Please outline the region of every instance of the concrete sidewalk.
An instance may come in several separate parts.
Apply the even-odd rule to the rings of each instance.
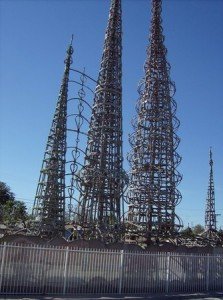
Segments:
[[[221,293],[204,293],[182,294],[170,294],[166,295],[162,294],[158,295],[159,294],[153,295],[131,295],[116,295],[118,296],[112,295],[103,296],[95,295],[68,295],[64,296],[60,295],[0,295],[0,299],[11,300],[52,300],[95,300],[151,300],[162,300],[162,299],[166,300],[171,299],[175,300],[186,299],[191,300],[195,299],[197,300],[201,299],[212,300],[216,300],[220,299],[223,300],[223,292]]]

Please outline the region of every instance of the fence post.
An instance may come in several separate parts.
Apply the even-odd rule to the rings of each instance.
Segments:
[[[170,266],[170,252],[168,252],[167,255],[166,270],[166,285],[165,292],[168,293],[169,293],[169,282]]]
[[[65,256],[64,273],[64,279],[63,290],[63,294],[67,293],[66,292],[67,278],[67,272],[68,258],[69,252],[69,248],[67,245],[66,249]]]
[[[124,250],[121,250],[120,253],[120,260],[119,275],[119,294],[123,293],[122,292],[122,287],[123,271],[123,262],[124,254]]]
[[[5,241],[3,245],[3,249],[2,252],[3,250],[1,263],[0,274],[0,293],[2,290],[2,283],[4,274],[3,273],[5,261],[6,247],[6,243]]]
[[[206,275],[207,273],[206,278],[206,291],[209,291],[209,286],[210,272],[210,254],[207,254],[207,266]]]

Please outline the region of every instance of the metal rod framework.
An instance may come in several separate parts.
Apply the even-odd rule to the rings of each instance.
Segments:
[[[209,161],[210,169],[209,180],[207,196],[206,202],[205,219],[205,228],[206,234],[210,239],[214,233],[216,232],[216,222],[215,203],[215,194],[214,185],[213,170],[213,166],[212,151],[210,148],[209,157]]]
[[[137,104],[137,117],[133,120],[134,132],[130,137],[130,142],[132,149],[128,157],[131,166],[128,196],[129,203],[128,222],[129,230],[148,241],[153,237],[155,238],[170,237],[174,236],[180,226],[180,221],[175,212],[175,208],[181,199],[181,195],[177,188],[181,180],[181,176],[177,169],[180,162],[181,158],[177,152],[177,148],[180,140],[176,133],[180,123],[176,116],[176,110],[177,106],[173,97],[175,92],[175,85],[170,78],[170,66],[166,59],[167,50],[164,44],[164,39],[161,16],[162,6],[162,1],[158,0],[152,0],[152,16],[149,40],[150,44],[147,49],[147,57],[144,68],[145,75],[139,88],[139,98]]]
[[[33,213],[35,224],[35,228],[38,233],[44,236],[51,237],[57,235],[63,235],[65,228],[65,179],[66,147],[67,112],[67,102],[68,86],[70,67],[72,63],[72,57],[73,49],[71,41],[67,51],[67,56],[65,62],[65,68],[59,95],[48,139],[41,170],[33,208]]]
[[[125,182],[125,177],[122,166],[123,159],[122,146],[122,65],[121,59],[122,57],[122,31],[121,8],[121,0],[112,0],[111,4],[108,24],[106,32],[103,52],[98,80],[96,88],[89,129],[85,161],[85,166],[82,173],[82,191],[80,199],[80,216],[79,223],[85,227],[90,227],[94,237],[98,236],[104,238],[117,238],[121,227],[122,205],[122,199]],[[97,233],[95,236],[95,229]]]

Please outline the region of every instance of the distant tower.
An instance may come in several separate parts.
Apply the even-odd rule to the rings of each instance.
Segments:
[[[112,232],[117,234],[120,229],[122,210],[122,200],[124,181],[124,175],[122,165],[123,160],[122,145],[122,64],[122,31],[121,8],[121,0],[112,0],[111,4],[108,24],[106,32],[103,52],[99,75],[96,87],[88,138],[84,169],[82,173],[82,190],[80,212],[80,224],[95,228],[103,236]]]
[[[209,182],[208,189],[206,204],[205,219],[205,228],[206,234],[209,238],[211,237],[213,232],[216,232],[216,222],[215,203],[215,194],[214,187],[213,170],[213,166],[212,151],[210,148],[210,158],[209,162],[210,168]]]
[[[34,203],[33,210],[33,215],[35,219],[36,227],[37,231],[41,234],[49,237],[57,235],[61,235],[64,233],[65,225],[65,175],[66,135],[67,113],[67,100],[70,66],[72,62],[72,55],[73,51],[72,44],[70,44],[67,51],[67,56],[65,62],[65,69],[54,116],[48,139],[41,170]]]
[[[175,213],[175,208],[181,199],[181,195],[177,188],[177,186],[181,180],[181,176],[176,169],[182,159],[176,151],[179,143],[179,138],[176,133],[179,126],[179,121],[175,115],[177,106],[173,96],[175,92],[175,85],[170,79],[170,66],[166,59],[167,50],[164,45],[164,38],[161,19],[162,1],[158,0],[152,0],[152,17],[150,33],[150,45],[147,49],[147,57],[145,65],[145,75],[139,90],[139,97],[137,105],[137,111],[138,115],[134,121],[134,132],[130,138],[130,143],[132,147],[132,151],[129,155],[129,159],[131,167],[128,197],[129,202],[128,223],[138,235],[145,238],[149,241],[153,237],[157,238],[162,237],[174,236],[179,227],[178,223],[179,219]]]

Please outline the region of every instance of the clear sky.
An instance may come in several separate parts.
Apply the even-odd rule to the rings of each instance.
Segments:
[[[72,33],[74,34],[74,58],[73,67],[81,70],[85,67],[88,74],[97,79],[102,50],[105,30],[107,22],[110,1],[106,0],[0,0],[0,180],[8,184],[18,199],[24,200],[30,208],[33,202],[46,142],[54,111],[64,67],[63,63],[66,49]],[[218,217],[218,226],[223,226],[223,98],[222,94],[223,80],[223,0],[163,0],[163,21],[165,44],[168,49],[168,60],[171,65],[171,78],[176,84],[177,91],[175,96],[178,106],[177,115],[181,122],[178,134],[182,140],[178,149],[183,159],[179,169],[184,176],[179,188],[184,198],[177,209],[178,215],[182,218],[185,226],[199,223],[204,224],[204,214],[209,172],[208,155],[210,145],[213,150],[215,187],[216,195],[216,212],[222,215]],[[128,134],[132,131],[130,122],[135,113],[135,105],[137,98],[137,85],[143,75],[143,66],[146,56],[146,47],[148,43],[148,32],[150,20],[150,0],[123,0],[123,90],[124,150],[125,156],[129,149]],[[129,168],[125,161],[125,169]]]

